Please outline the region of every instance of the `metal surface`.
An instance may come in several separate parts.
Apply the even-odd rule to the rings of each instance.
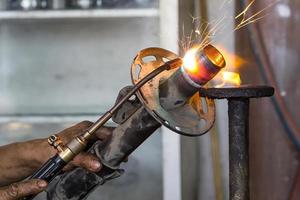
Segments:
[[[173,131],[183,135],[192,136],[198,136],[203,134],[210,130],[213,125],[215,117],[215,108],[213,100],[206,98],[201,98],[197,92],[192,98],[190,98],[187,104],[178,108],[167,111],[161,106],[159,98],[159,86],[162,81],[168,79],[177,69],[173,69],[162,73],[150,81],[141,88],[137,94],[141,102],[152,116],[162,124]],[[139,53],[134,60],[131,69],[131,75],[133,83],[135,84],[149,73],[167,61],[177,58],[177,55],[169,51],[159,48],[149,48],[141,51]]]
[[[220,70],[226,66],[225,59],[221,53],[212,45],[208,45],[203,48],[200,48],[195,51],[193,49],[187,52],[183,59],[184,60],[183,65],[179,68],[166,80],[162,79],[159,85],[159,100],[162,108],[168,111],[177,108],[184,106],[192,96],[196,94],[199,88],[204,85],[214,77]]]
[[[250,86],[246,86],[223,88],[201,88],[199,91],[200,95],[211,98],[216,99],[222,99],[226,98],[228,101],[229,131],[229,180],[230,200],[250,200],[249,181],[249,107],[250,99],[253,98],[268,97],[274,95],[274,88],[267,86]]]
[[[126,121],[115,130],[112,135],[110,139],[105,143],[103,147],[98,149],[100,159],[103,165],[107,166],[112,169],[117,169],[121,163],[123,161],[142,143],[158,128],[160,127],[160,124],[152,117],[148,113],[142,106]]]
[[[230,196],[230,200],[250,200],[249,189],[249,140],[248,136],[249,126],[248,122],[249,120],[249,98],[232,98],[228,100],[229,131],[229,180],[230,184],[229,186]]]
[[[199,91],[200,95],[214,99],[235,98],[255,98],[272,96],[274,93],[274,88],[269,86],[263,86],[247,85],[243,85],[241,86],[234,87],[220,88],[200,88]]]
[[[168,79],[163,81],[159,86],[159,98],[160,104],[162,108],[168,111],[185,105],[191,96],[193,96],[197,91],[197,87],[195,87],[188,82],[185,78],[181,69],[183,68],[179,68],[178,70],[171,75]]]
[[[220,51],[215,47],[209,44],[203,48],[193,49],[187,52],[184,58],[187,62],[182,69],[184,75],[186,79],[198,88],[204,85],[220,72],[220,70],[226,66],[226,62],[224,57]]]

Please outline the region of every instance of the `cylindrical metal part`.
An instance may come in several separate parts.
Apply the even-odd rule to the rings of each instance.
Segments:
[[[226,66],[226,62],[225,59],[221,53],[215,47],[211,45],[207,45],[202,49],[191,50],[191,52],[187,52],[187,53],[184,58],[184,64],[182,68],[187,81],[190,83],[199,87],[204,85],[209,81],[216,75],[217,75],[220,70]]]
[[[117,127],[113,132],[111,137],[108,139],[99,153],[100,159],[102,164],[112,169],[118,169],[119,165],[141,144],[158,128],[161,126],[146,110],[145,108],[141,107],[127,120],[122,124]]]
[[[162,80],[159,87],[159,97],[160,103],[164,109],[168,110],[179,107],[185,104],[187,100],[197,92],[200,87],[204,85],[216,75],[221,69],[225,67],[226,63],[223,56],[216,48],[211,45],[208,45],[202,49],[199,49],[195,51],[188,52],[184,59],[183,66],[177,70],[166,80]]]
[[[198,88],[190,84],[183,75],[182,68],[179,68],[176,72],[171,75],[171,77],[161,83],[159,87],[159,97],[160,103],[164,109],[168,110],[171,109],[184,105],[189,98],[197,92]]]
[[[88,141],[83,138],[84,137],[78,136],[70,141],[63,150],[64,151],[59,152],[59,156],[67,163],[69,162],[77,155],[86,148],[87,143]]]
[[[228,101],[229,130],[229,163],[230,195],[230,200],[249,200],[249,140],[248,136],[249,126],[248,122],[249,120],[249,98],[229,98]]]

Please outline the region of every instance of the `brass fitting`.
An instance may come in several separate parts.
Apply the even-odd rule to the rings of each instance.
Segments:
[[[70,162],[73,158],[86,148],[87,144],[87,140],[85,140],[82,136],[78,136],[70,141],[63,150],[63,151],[60,152],[59,155],[66,163]]]

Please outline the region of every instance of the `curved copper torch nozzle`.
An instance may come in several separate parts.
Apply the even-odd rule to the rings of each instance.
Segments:
[[[224,68],[226,66],[226,62],[224,57],[220,51],[213,46],[212,45],[208,45],[203,49],[204,53],[210,61],[211,62],[217,67],[222,68]]]

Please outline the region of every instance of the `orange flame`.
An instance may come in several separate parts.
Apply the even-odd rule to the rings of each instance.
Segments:
[[[241,83],[241,79],[239,73],[226,71],[221,71],[219,76],[216,77],[216,82],[218,82],[218,78],[221,83],[217,85],[214,87],[234,86],[239,86]]]
[[[223,46],[216,44],[218,45],[215,45],[217,49],[219,49],[220,52],[222,52],[222,54],[226,61],[226,68],[230,70],[230,71],[234,71],[244,64],[245,64],[245,60],[239,56],[229,51],[225,48]]]
[[[226,61],[227,65],[226,64],[226,69],[222,70],[214,79],[214,83],[215,87],[233,86],[237,86],[241,85],[242,81],[241,80],[240,75],[237,71],[242,65],[246,63],[246,61],[244,59],[237,55],[229,51],[222,46],[220,45],[215,45],[220,51],[224,57]]]

